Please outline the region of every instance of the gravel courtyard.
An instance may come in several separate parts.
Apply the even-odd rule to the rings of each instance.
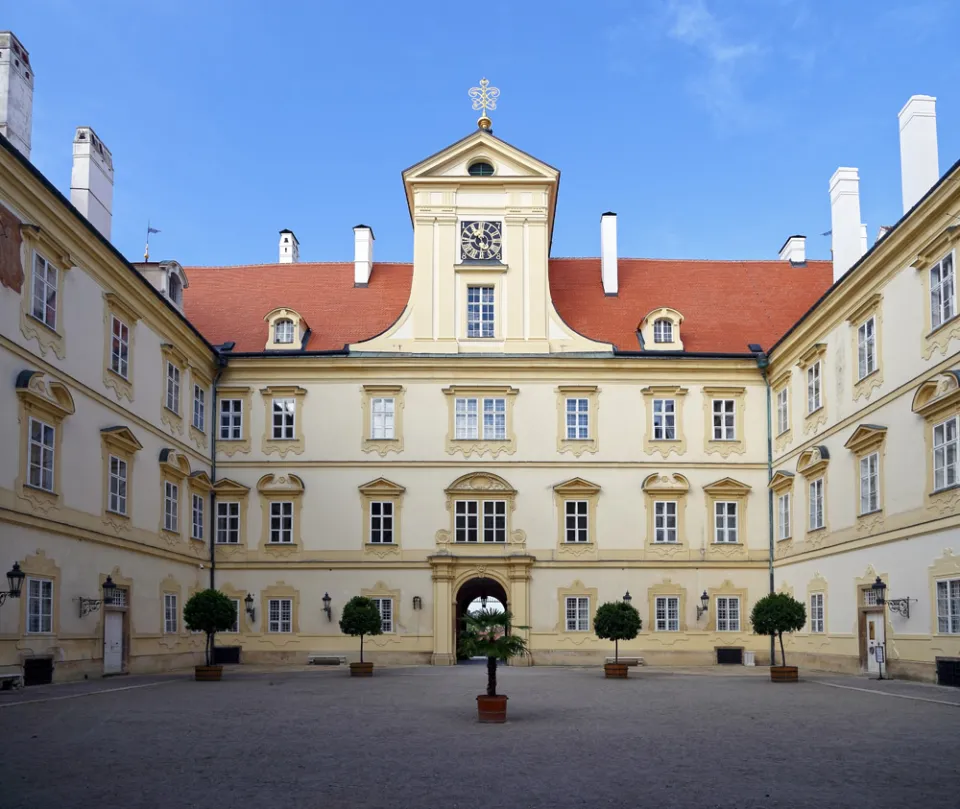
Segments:
[[[500,668],[500,690],[510,696],[507,725],[478,725],[474,697],[483,690],[484,667],[469,665],[452,668],[391,668],[378,670],[373,680],[350,678],[345,670],[228,670],[222,683],[197,683],[182,675],[148,678],[121,678],[0,694],[0,724],[6,737],[0,769],[0,807],[77,809],[102,806],[145,807],[273,807],[322,809],[516,807],[817,807],[957,807],[960,797],[960,692],[951,688],[820,675],[795,685],[770,684],[764,670],[633,670],[628,681],[605,681],[597,668]]]

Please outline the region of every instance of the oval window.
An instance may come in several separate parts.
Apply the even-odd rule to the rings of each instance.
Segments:
[[[468,172],[470,176],[492,176],[494,173],[494,167],[488,162],[484,161],[479,161],[469,166]]]

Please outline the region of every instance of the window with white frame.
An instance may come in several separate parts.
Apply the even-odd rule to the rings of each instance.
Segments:
[[[493,338],[495,334],[495,290],[493,286],[472,286],[467,288],[467,338]]]
[[[501,440],[506,440],[506,401],[503,397],[481,398],[470,398],[456,398],[455,403],[455,440],[466,440]],[[481,409],[483,414],[482,421],[482,434],[478,415]]]
[[[115,316],[111,316],[111,346],[110,369],[124,379],[128,379],[129,367],[129,327],[121,320]]]
[[[457,398],[455,402],[455,439],[460,440],[475,440],[479,438],[478,408],[478,400],[474,398]]]
[[[195,493],[192,496],[191,539],[203,540],[204,536],[204,514],[205,508],[203,495]]]
[[[779,435],[785,432],[790,428],[789,419],[789,388],[785,386],[778,391],[777,396],[777,434]]]
[[[506,400],[502,398],[484,398],[483,403],[483,436],[485,440],[506,440]]]
[[[202,432],[205,432],[205,390],[202,386],[194,384],[193,411],[193,427]]]
[[[167,409],[175,413],[179,414],[180,410],[180,380],[181,374],[179,368],[171,362],[167,360],[166,367],[166,392],[165,405]]]
[[[586,440],[590,438],[589,414],[589,398],[567,398],[565,403],[566,421],[566,440]]]
[[[960,578],[954,579],[940,580],[936,582],[937,594],[937,606],[938,632],[945,634],[960,634]]]
[[[581,596],[567,596],[565,600],[566,632],[590,632],[590,601],[589,597]]]
[[[27,583],[27,634],[47,634],[53,632],[53,581],[48,579],[28,578]]]
[[[394,502],[390,501],[371,501],[370,506],[370,542],[376,544],[393,544],[393,537]]]
[[[565,500],[565,542],[570,543],[585,543],[589,541],[588,520],[588,500]]]
[[[661,318],[654,321],[654,343],[668,343],[673,342],[673,324],[669,319]]]
[[[676,440],[676,403],[674,399],[653,399],[653,440]]]
[[[732,399],[714,399],[712,403],[713,419],[713,440],[720,440],[731,441],[736,440],[736,418],[735,413],[736,401]]]
[[[383,633],[391,633],[394,631],[393,618],[394,613],[393,606],[393,599],[389,597],[372,597],[371,599],[376,605],[380,613],[381,619],[381,628]]]
[[[240,629],[239,625],[240,621],[241,600],[235,598],[230,600],[233,602],[235,609],[234,621],[232,625],[226,632],[229,633],[239,633]]]
[[[292,612],[293,604],[292,599],[286,598],[273,598],[268,600],[268,632],[273,633],[292,633]]]
[[[30,418],[30,422],[28,470],[28,482],[30,486],[52,492],[54,488],[55,440],[55,427],[34,418]]]
[[[217,501],[216,506],[217,512],[216,543],[221,544],[239,544],[240,512],[240,503],[235,501]]]
[[[654,501],[654,543],[676,543],[678,539],[677,518],[677,509],[678,503],[674,501]]]
[[[220,421],[219,438],[222,440],[242,440],[242,416],[243,404],[242,399],[222,399],[220,402]]]
[[[277,440],[295,440],[295,400],[291,398],[274,398],[272,404],[272,439]]]
[[[857,335],[858,349],[858,379],[862,379],[877,370],[876,337],[876,317],[871,317],[858,327]]]
[[[809,483],[809,530],[815,530],[823,528],[825,524],[824,505],[824,482],[823,478],[819,478]]]
[[[482,526],[482,541],[486,543],[495,542],[504,543],[506,539],[506,501],[500,500],[474,501],[470,500],[456,500],[455,505],[455,542],[476,542],[480,541],[479,516],[482,510],[483,521]]]
[[[807,402],[808,414],[814,412],[822,407],[821,372],[821,362],[818,361],[807,368]]]
[[[655,631],[668,631],[675,632],[679,631],[679,597],[675,596],[659,596],[655,598]]]
[[[787,492],[778,496],[778,538],[781,540],[789,539],[792,535],[791,516],[791,494]]]
[[[395,399],[391,397],[376,397],[371,400],[371,426],[370,431],[371,439],[382,440],[392,440],[395,436],[394,428],[395,422]]]
[[[284,318],[276,321],[274,325],[275,336],[273,341],[278,344],[292,344],[294,341],[294,324],[292,320]]]
[[[956,289],[954,269],[954,254],[951,252],[945,256],[936,264],[930,268],[929,275],[930,284],[931,326],[936,329],[954,317],[957,311],[956,302]]]
[[[958,451],[960,451],[960,439],[958,439],[958,417],[955,416],[933,427],[934,471],[934,489],[939,490],[956,485],[958,481]]]
[[[824,633],[825,629],[824,608],[824,593],[820,592],[810,594],[810,631],[813,633]]]
[[[108,511],[122,515],[127,515],[127,494],[128,466],[126,461],[114,455],[108,455],[109,469]]]
[[[739,597],[733,596],[718,596],[716,599],[716,625],[717,631],[736,632],[740,631],[740,601]]]
[[[58,303],[58,270],[39,254],[34,253],[34,263],[31,316],[55,331],[57,325]]]
[[[292,501],[271,501],[270,506],[270,543],[289,544],[293,542],[293,511],[294,505]]]
[[[170,481],[164,481],[164,530],[179,533],[179,485]]]
[[[860,469],[860,514],[867,514],[879,510],[879,454],[875,452],[860,459],[859,465]]]
[[[718,501],[714,503],[715,521],[715,543],[738,543],[738,503],[734,501]]]
[[[176,634],[178,630],[179,617],[177,607],[177,595],[172,593],[164,593],[164,634]]]

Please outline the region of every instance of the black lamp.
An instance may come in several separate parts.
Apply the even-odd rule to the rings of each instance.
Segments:
[[[255,621],[255,614],[254,599],[252,594],[248,593],[244,599],[244,601],[246,612],[250,618],[251,621]]]
[[[488,595],[484,592],[480,597],[481,605],[481,609],[485,610],[487,605],[488,599]]]
[[[108,575],[102,585],[103,599],[104,604],[108,604],[113,602],[114,595],[117,589],[117,585],[113,582],[112,577]]]
[[[871,590],[876,594],[876,602],[879,606],[885,604],[885,597],[886,585],[878,575],[875,581],[871,586]]]
[[[328,621],[332,621],[331,598],[326,591],[322,600],[324,605],[323,610],[326,614],[328,618]]]
[[[629,590],[627,590],[624,595],[622,600],[629,605],[632,600],[632,597],[629,592]]]
[[[696,606],[698,621],[702,616],[702,615],[708,611],[709,601],[709,597],[705,589],[700,598],[702,606]]]
[[[418,610],[422,609],[422,598],[419,596],[413,596],[413,609]]]
[[[15,562],[12,568],[7,574],[9,586],[9,590],[7,594],[11,597],[15,598],[19,598],[20,596],[25,575],[21,570],[18,562]]]

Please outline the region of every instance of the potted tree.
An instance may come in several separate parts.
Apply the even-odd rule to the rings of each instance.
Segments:
[[[775,659],[771,661],[771,680],[775,682],[796,682],[798,678],[798,667],[786,665],[782,633],[797,631],[806,624],[806,612],[805,605],[786,593],[772,593],[763,597],[755,604],[751,614],[751,622],[756,633],[779,638],[781,653],[782,666],[775,666]]]
[[[188,630],[204,632],[206,636],[205,651],[205,665],[195,667],[195,679],[199,681],[220,681],[222,674],[222,665],[214,665],[215,633],[230,630],[237,619],[235,602],[217,589],[207,589],[198,592],[191,596],[184,607],[184,622]]]
[[[466,627],[461,637],[461,650],[467,657],[482,656],[487,658],[487,685],[486,694],[477,696],[478,720],[482,723],[502,723],[506,722],[507,696],[497,694],[497,666],[499,661],[507,662],[510,658],[527,653],[527,644],[522,637],[511,634],[510,613],[506,611],[485,609],[465,616]],[[523,630],[529,627],[516,627]]]
[[[342,632],[348,635],[360,637],[360,661],[350,663],[350,676],[372,676],[373,670],[373,662],[363,662],[363,639],[365,635],[377,635],[382,634],[382,619],[378,607],[371,599],[361,596],[355,596],[349,600],[343,608],[339,625]]]
[[[642,626],[642,621],[636,608],[626,601],[607,602],[598,608],[594,620],[594,631],[599,638],[615,641],[615,662],[603,665],[606,678],[627,678],[628,674],[627,664],[619,662],[618,651],[619,640],[631,640],[636,637]]]

